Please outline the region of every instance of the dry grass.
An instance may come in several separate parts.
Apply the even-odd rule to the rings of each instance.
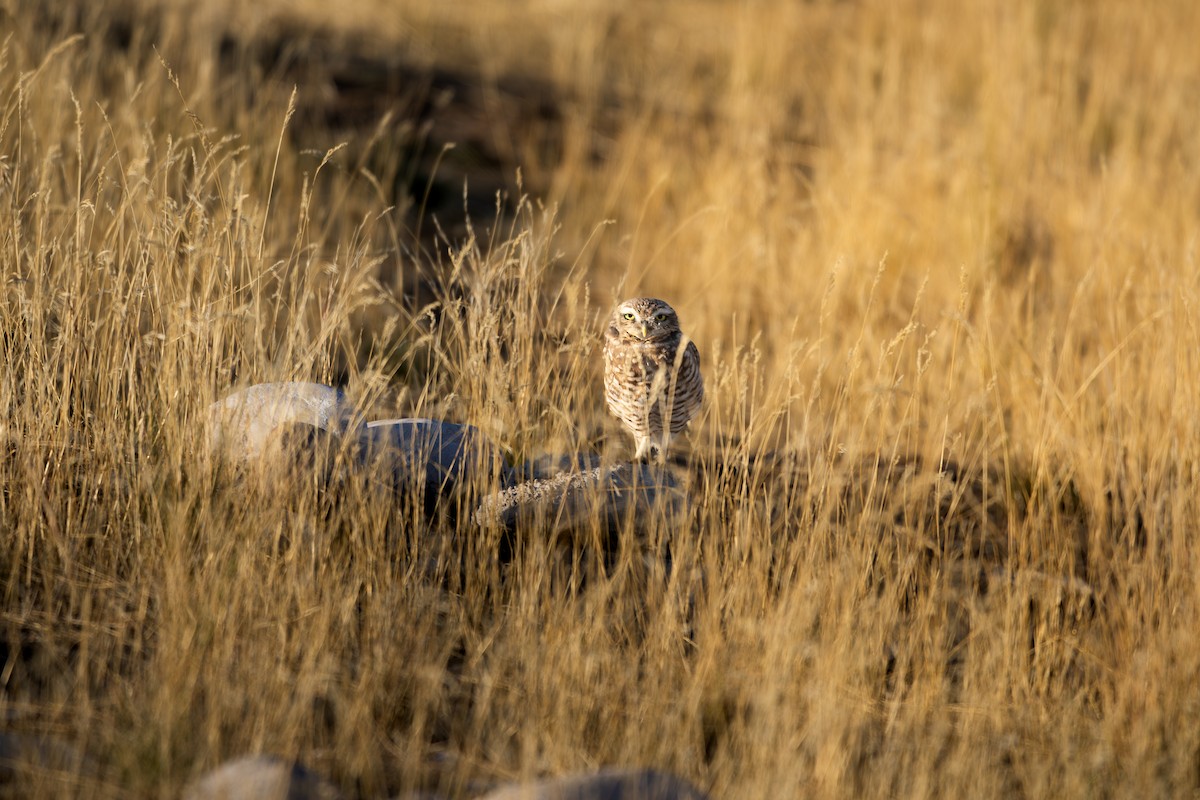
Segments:
[[[4,728],[72,744],[83,760],[66,768],[19,767],[22,796],[173,796],[190,777],[232,756],[263,751],[298,757],[362,798],[426,787],[457,797],[500,780],[638,763],[675,771],[722,798],[947,796],[1180,796],[1200,789],[1198,532],[1200,232],[1200,13],[1192,2],[815,2],[509,3],[358,0],[334,20],[320,3],[207,4],[202,20],[181,4],[114,34],[111,8],[66,2],[56,17],[20,0],[0,1],[0,575]],[[307,484],[230,487],[201,447],[204,407],[236,384],[293,379],[343,383],[382,415],[417,413],[478,424],[517,460],[545,452],[618,450],[628,445],[604,414],[597,368],[599,324],[612,300],[641,292],[670,298],[703,353],[710,394],[687,455],[694,512],[683,524],[652,520],[648,537],[606,562],[581,539],[573,575],[556,574],[536,530],[524,531],[510,563],[497,564],[492,534],[431,520],[352,488],[333,500]],[[422,129],[401,113],[350,132],[314,124],[306,111],[332,91],[311,63],[289,121],[290,82],[221,37],[263,35],[277,24],[326,26],[361,50],[478,76],[495,104],[504,77],[532,79],[558,99],[554,118],[512,121],[492,107],[489,134],[535,199],[509,202],[502,222],[479,218],[436,245],[422,203]],[[667,547],[695,570],[643,574],[631,552]],[[470,177],[470,153],[444,160]]]

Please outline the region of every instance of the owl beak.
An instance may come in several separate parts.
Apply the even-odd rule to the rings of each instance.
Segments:
[[[641,331],[642,339],[648,338],[648,325],[644,321],[641,325]]]

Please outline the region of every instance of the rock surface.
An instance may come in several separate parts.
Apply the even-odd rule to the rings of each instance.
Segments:
[[[498,526],[512,533],[524,521],[547,525],[551,534],[588,526],[596,519],[609,532],[620,530],[631,513],[643,520],[651,514],[678,515],[687,510],[687,498],[668,469],[636,462],[604,466],[591,454],[547,456],[529,461],[516,470],[507,468],[502,454],[477,427],[429,419],[411,418],[361,422],[341,389],[314,383],[272,383],[252,386],[235,392],[210,407],[207,420],[209,439],[228,460],[243,468],[258,463],[273,482],[280,480],[280,466],[302,479],[314,476],[323,487],[358,473],[380,480],[397,496],[418,496],[426,514],[454,513],[480,489],[500,487],[474,505],[473,521],[480,526]]]
[[[397,492],[416,490],[422,494],[426,513],[432,514],[441,502],[463,498],[471,486],[506,485],[512,480],[502,454],[478,429],[471,426],[426,419],[407,418],[369,422],[358,435],[359,462],[382,470],[391,477]]]
[[[297,424],[340,435],[350,428],[354,409],[341,390],[321,384],[292,382],[258,384],[237,391],[210,405],[206,424],[209,440],[215,449],[235,464],[245,465],[261,457],[270,447],[272,438],[282,428]]]
[[[378,477],[395,493],[417,492],[427,514],[455,504],[470,486],[509,485],[513,480],[501,454],[476,427],[428,419],[391,419],[364,423],[356,419],[354,407],[340,389],[313,383],[259,384],[237,391],[209,407],[206,430],[214,447],[231,463],[243,469],[258,464],[273,481],[279,480],[281,467],[302,478],[315,475],[323,487],[354,474]]]
[[[328,781],[297,763],[273,756],[258,755],[240,758],[223,764],[189,784],[183,791],[183,800],[336,800],[342,796]]]
[[[537,523],[546,526],[552,534],[586,526],[597,515],[602,525],[611,530],[619,529],[630,512],[639,516],[656,513],[672,516],[682,514],[687,508],[686,497],[669,471],[652,465],[623,463],[611,466],[601,466],[582,471],[565,472],[550,478],[536,478],[522,482],[483,498],[474,514],[474,522],[481,527],[498,526],[512,532],[522,524]]]
[[[553,478],[568,472],[584,472],[602,466],[603,462],[599,454],[587,453],[575,453],[573,454],[548,454],[529,459],[514,469],[515,481],[523,481]]]
[[[477,800],[707,800],[707,795],[685,781],[672,775],[652,770],[617,770],[613,769],[588,776],[574,776],[498,788]]]

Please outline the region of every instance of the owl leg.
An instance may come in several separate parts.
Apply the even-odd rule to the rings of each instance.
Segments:
[[[660,464],[664,463],[667,451],[668,437],[656,438],[648,436],[638,439],[638,446],[633,460],[652,462]]]
[[[636,449],[633,458],[636,461],[640,461],[650,454],[652,442],[651,436],[636,436]]]

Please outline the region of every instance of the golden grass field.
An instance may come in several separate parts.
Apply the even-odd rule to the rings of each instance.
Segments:
[[[1189,0],[664,1],[660,2],[365,0],[183,3],[0,0],[0,708],[3,731],[67,744],[80,756],[65,765],[17,761],[6,773],[13,797],[175,797],[190,779],[230,758],[263,751],[301,760],[357,799],[428,789],[456,799],[500,782],[625,765],[669,769],[719,798],[1002,797],[1184,797],[1200,791],[1200,47],[1200,7]],[[381,416],[431,416],[480,426],[512,459],[579,450],[627,457],[630,441],[603,408],[601,326],[615,300],[640,293],[668,298],[702,353],[709,399],[678,454],[693,511],[621,551],[671,554],[694,568],[642,575],[637,557],[603,563],[583,531],[564,579],[536,526],[522,530],[511,562],[498,563],[489,532],[436,520],[352,489],[332,500],[304,479],[234,483],[205,449],[204,409],[232,389],[259,381],[308,380],[342,385]],[[386,68],[352,108],[329,70],[349,54]],[[385,78],[399,65],[474,87],[415,110],[424,83]],[[432,579],[419,567],[434,529],[454,551]]]

